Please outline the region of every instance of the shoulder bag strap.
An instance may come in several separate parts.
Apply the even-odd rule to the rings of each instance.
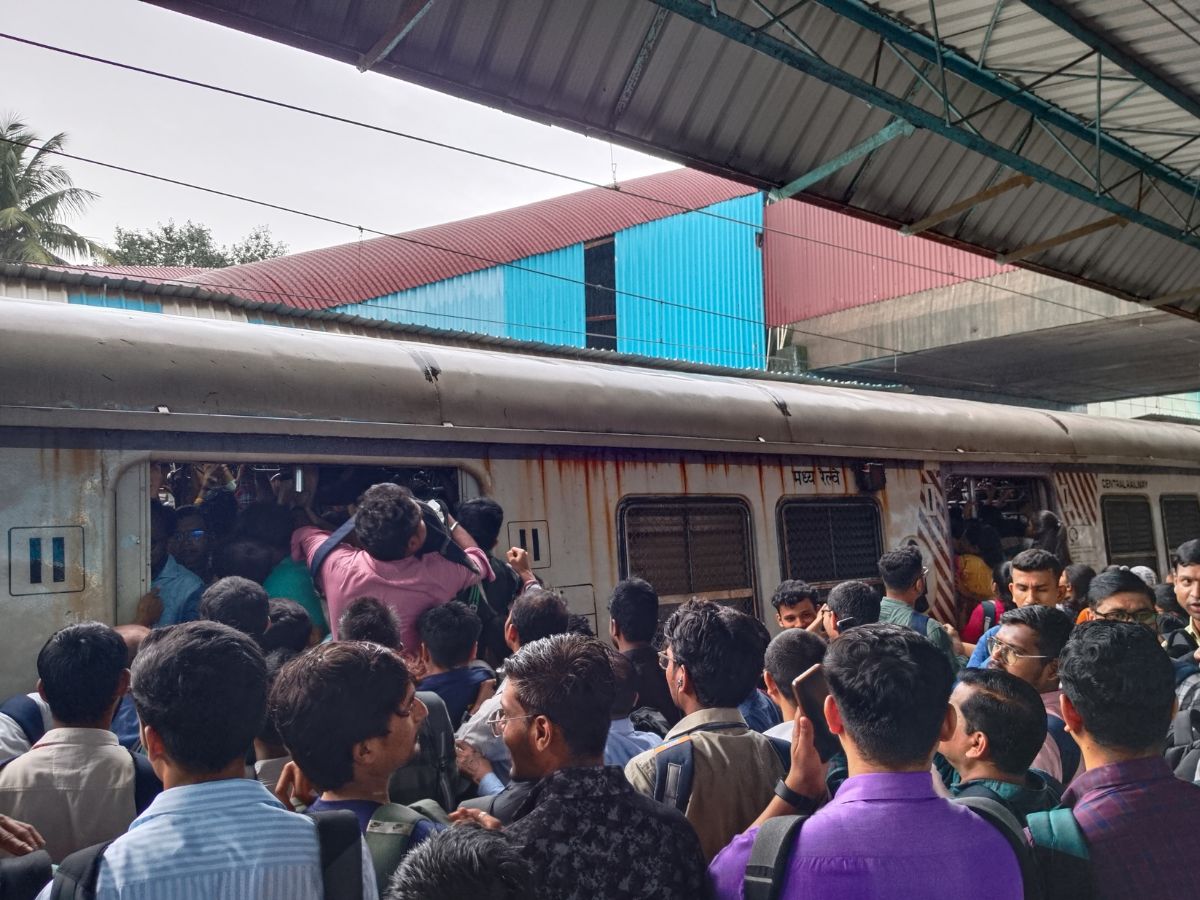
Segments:
[[[37,742],[45,733],[45,722],[39,704],[27,695],[21,694],[9,698],[0,705],[0,713],[6,715],[11,718],[20,726],[31,746]]]
[[[137,814],[141,814],[162,790],[163,786],[147,757],[132,750],[128,750],[134,765],[134,779],[135,809]]]
[[[654,758],[655,773],[654,780],[654,798],[658,801],[685,813],[690,797],[694,772],[694,748],[690,735],[657,749]]]
[[[1094,895],[1089,849],[1085,837],[1076,820],[1071,809],[1062,807],[1046,812],[1036,812],[1028,815],[1026,822],[1031,837],[1035,857],[1041,870],[1045,895],[1052,898],[1070,897],[1074,900],[1090,900]]]
[[[309,568],[310,574],[315,586],[322,565],[331,552],[348,537],[355,527],[355,518],[351,516],[329,536],[323,544],[318,548],[311,561]]]
[[[66,857],[58,867],[53,878],[50,900],[92,900],[96,895],[96,891],[100,862],[111,841],[94,845],[75,852]]]
[[[364,836],[372,861],[381,897],[386,890],[392,876],[411,847],[413,833],[419,823],[428,821],[427,817],[403,804],[390,803],[380,806],[372,815]]]
[[[972,795],[969,788],[952,801],[966,807],[986,821],[1005,838],[1013,852],[1019,867],[1025,900],[1042,900],[1047,897],[1056,900],[1074,895],[1045,894],[1043,890],[1042,881],[1034,857],[1025,841],[1021,824],[1008,808],[998,801],[982,795]],[[981,785],[976,785],[991,794],[995,797],[995,793]]]
[[[808,816],[803,815],[773,817],[767,820],[757,831],[743,880],[743,891],[745,900],[777,900],[780,896],[793,846]]]
[[[319,841],[324,900],[363,900],[363,883],[361,837],[357,818],[354,813],[346,810],[335,810],[308,814],[315,822]]]

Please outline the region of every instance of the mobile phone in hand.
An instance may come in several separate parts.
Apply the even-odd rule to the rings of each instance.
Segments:
[[[824,713],[824,701],[830,692],[820,663],[813,665],[794,679],[791,686],[794,699],[797,705],[812,723],[814,731],[814,741],[819,757],[823,763],[842,749],[839,739],[829,729]]]

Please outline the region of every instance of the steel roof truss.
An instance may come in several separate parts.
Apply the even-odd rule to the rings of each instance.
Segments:
[[[1096,221],[1061,234],[1004,254],[997,254],[996,260],[999,265],[1006,265],[1035,255],[1044,251],[1112,227],[1123,227],[1128,224],[1127,220],[1120,216],[1111,216],[1104,219]]]
[[[917,81],[934,93],[941,96],[944,104],[950,113],[955,117],[953,121],[947,120],[954,125],[966,125],[974,134],[982,136],[976,127],[969,120],[975,113],[968,115],[963,115],[952,101],[929,80],[923,69],[918,67],[900,50],[893,44],[885,39],[884,43],[897,59],[913,72]],[[915,90],[915,83],[902,99],[909,100]]]
[[[755,31],[764,31],[773,26],[777,27],[802,49],[818,59],[822,58],[813,47],[783,20],[806,4],[811,0],[800,0],[788,9],[781,13],[774,13],[760,0],[752,0],[753,5],[768,18],[767,22],[756,27]]]
[[[1200,249],[1200,238],[1114,198],[1110,192],[1101,193],[952,123],[948,125],[941,117],[921,107],[905,101],[827,62],[810,56],[768,35],[757,32],[743,20],[721,13],[713,14],[708,5],[694,0],[650,0],[690,21],[848,93],[876,108],[1004,164],[1018,173],[1027,174],[1044,184],[1123,219],[1139,224],[1165,236]],[[1055,107],[1048,107],[1054,112],[1045,116],[1057,126],[1064,117],[1069,126],[1066,130],[1076,133],[1090,144],[1094,138],[1093,132],[1074,117]],[[1010,95],[1016,95],[1016,106],[1025,99],[1042,109],[1044,102],[1002,81],[989,73],[987,77],[997,84],[1003,84]],[[1163,181],[1173,185],[1186,184],[1188,194],[1196,187],[1166,167],[1157,167]],[[1124,155],[1132,155],[1144,164],[1144,155],[1107,137],[1105,142],[1117,145]],[[827,6],[855,5],[853,0],[815,0]],[[946,56],[948,69],[953,65],[954,54]],[[1076,162],[1091,175],[1090,170],[1076,158]],[[893,28],[903,30],[897,23]]]
[[[402,8],[392,25],[366,53],[365,52],[357,65],[358,72],[365,72],[387,57],[416,26],[435,4],[436,0],[410,0]]]
[[[880,147],[898,137],[905,137],[912,134],[915,129],[911,123],[901,118],[894,118],[889,124],[867,139],[784,186],[769,192],[767,202],[772,203],[791,197],[826,178],[857,160],[872,153]]]
[[[986,68],[949,47],[938,47],[929,36],[913,29],[859,0],[814,0],[838,15],[871,32],[883,35],[897,45],[928,61],[937,62],[939,57],[948,72],[1038,116],[1069,134],[1092,143],[1095,138],[1092,128],[1070,112],[1043,99],[991,69]],[[1143,152],[1107,134],[1102,134],[1101,142],[1105,152],[1134,167],[1154,169],[1153,174],[1165,183],[1188,194],[1192,191],[1193,184],[1174,170],[1158,163]],[[686,7],[690,4],[676,0],[670,5]],[[1074,64],[1099,51],[1090,50]],[[728,19],[721,15],[712,19]]]
[[[1090,47],[1181,109],[1200,120],[1200,100],[1158,75],[1132,56],[1114,45],[1103,36],[1080,22],[1053,0],[1023,0],[1025,6],[1042,16],[1083,44]]]
[[[1014,189],[1026,187],[1032,184],[1034,180],[1030,175],[1018,175],[989,187],[961,200],[950,206],[930,214],[920,220],[900,229],[900,233],[906,236],[915,235],[927,230],[968,210],[977,205]]]

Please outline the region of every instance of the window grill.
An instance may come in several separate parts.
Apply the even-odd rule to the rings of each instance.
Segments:
[[[1109,564],[1128,566],[1146,566],[1156,571],[1158,566],[1157,546],[1154,535],[1151,505],[1147,498],[1138,496],[1104,496],[1101,501],[1103,524]]]
[[[849,499],[845,500],[785,500],[779,505],[778,520],[784,578],[801,579],[812,584],[834,583],[851,580],[878,581],[878,561],[883,552],[882,530],[877,506],[872,500]]]
[[[750,510],[746,503],[738,499],[645,498],[623,502],[618,513],[622,552],[622,575],[643,577],[654,586],[660,598],[660,616],[665,618],[675,607],[693,597],[725,603],[754,616],[756,601]]]
[[[1180,544],[1193,539],[1200,538],[1200,500],[1194,495],[1164,495],[1160,500],[1164,534],[1169,552],[1173,552]]]

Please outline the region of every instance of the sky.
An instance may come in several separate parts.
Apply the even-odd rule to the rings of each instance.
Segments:
[[[67,152],[252,197],[392,233],[504,209],[579,190],[577,183],[321,119],[0,39],[0,118],[16,115],[39,136],[67,132]],[[672,163],[377,74],[133,0],[0,0],[0,32],[336,114],[601,183],[612,183],[614,160],[619,181],[676,168]],[[75,184],[101,195],[84,215],[68,223],[93,240],[110,243],[115,227],[147,228],[170,219],[205,223],[219,243],[232,243],[263,223],[294,252],[357,240],[358,231],[67,160]]]

